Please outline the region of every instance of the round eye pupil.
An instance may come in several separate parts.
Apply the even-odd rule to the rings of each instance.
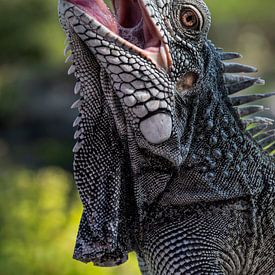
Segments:
[[[199,28],[199,19],[197,15],[193,10],[189,9],[184,9],[181,13],[181,23],[183,26],[184,27],[188,29],[198,30]]]
[[[190,21],[192,22],[194,19],[192,15],[191,15],[187,17],[187,22],[191,22]]]

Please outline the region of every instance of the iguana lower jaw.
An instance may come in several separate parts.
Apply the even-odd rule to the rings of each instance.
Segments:
[[[102,32],[104,32],[114,43],[118,43],[133,51],[137,54],[146,59],[149,60],[160,69],[164,69],[165,71],[169,71],[172,64],[172,60],[170,55],[169,48],[164,42],[162,36],[150,17],[142,0],[135,1],[133,0],[112,0],[115,14],[113,14],[102,0],[61,0],[65,3],[68,2],[72,4],[77,8],[84,12],[87,17],[95,21],[94,23],[100,27]]]

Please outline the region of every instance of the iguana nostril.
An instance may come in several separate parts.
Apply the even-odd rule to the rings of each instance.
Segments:
[[[178,81],[176,85],[176,90],[180,93],[184,93],[191,89],[197,82],[198,78],[198,75],[196,73],[192,72],[187,72],[189,73],[184,74]]]

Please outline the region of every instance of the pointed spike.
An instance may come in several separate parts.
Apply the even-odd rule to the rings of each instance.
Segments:
[[[232,102],[233,106],[238,106],[249,103],[266,98],[268,98],[274,96],[275,96],[275,92],[271,92],[273,93],[259,94],[249,95],[245,96],[241,96],[231,97]]]
[[[258,78],[257,77],[257,81],[254,83],[260,85],[265,85],[266,83],[264,79]]]
[[[66,58],[65,63],[73,62],[73,55],[70,55]]]
[[[271,135],[259,141],[258,142],[263,148],[272,146],[275,142],[275,134]]]
[[[251,79],[249,80],[248,80],[241,82],[229,85],[226,86],[229,96],[230,95],[237,93],[254,85],[257,81],[257,79]]]
[[[247,120],[246,119],[242,119],[241,121],[243,126],[245,129],[247,131],[253,127],[250,127],[251,123]]]
[[[255,137],[261,133],[269,127],[274,124],[274,120],[264,117],[255,117],[251,119],[246,119],[242,121],[246,124],[246,131],[248,131],[251,135]]]
[[[273,125],[275,121],[275,120],[267,117],[256,117],[253,119],[255,119],[259,122],[264,122],[269,125]]]
[[[254,138],[261,133],[268,128],[269,125],[263,124],[258,124],[258,125],[254,127],[249,129],[248,131]]]
[[[81,100],[80,99],[76,101],[72,104],[71,109],[79,108],[81,105]]]
[[[259,124],[265,124],[270,126],[271,124],[272,126],[275,121],[273,119],[265,117],[257,116],[255,117],[244,120],[247,121],[248,124],[258,125]]]
[[[68,33],[64,41],[64,43],[65,46],[68,45],[69,42],[70,44],[71,38],[69,34]]]
[[[74,74],[76,72],[76,68],[73,64],[69,69],[68,71],[68,75]]]
[[[251,115],[255,113],[261,112],[265,110],[264,106],[258,105],[248,105],[250,106],[238,107],[237,106],[237,110],[241,118],[242,117],[243,117]]]
[[[224,72],[227,73],[253,73],[257,72],[257,68],[250,66],[238,63],[224,62],[223,61],[224,68]]]
[[[81,82],[77,82],[74,89],[74,93],[77,94],[80,92],[81,88]]]
[[[257,140],[261,140],[268,137],[272,135],[275,135],[275,129],[271,129],[273,130],[263,131],[260,132],[260,133],[255,136],[255,137]]]
[[[220,47],[216,47],[216,50],[220,52],[220,51],[224,51],[224,49]]]
[[[74,135],[74,139],[78,139],[81,135],[82,133],[81,129],[80,129],[76,131]]]
[[[242,55],[238,53],[234,52],[222,52],[220,55],[222,60],[230,60],[240,58],[242,58]]]
[[[273,144],[267,148],[265,149],[269,154],[273,156],[274,154],[275,156],[275,143]]]
[[[72,48],[70,44],[69,44],[65,47],[64,52],[64,56],[67,56],[68,53]]]
[[[79,152],[79,151],[82,147],[83,144],[78,142],[77,142],[74,147],[73,149],[73,153],[75,153]]]
[[[240,83],[240,82],[244,82],[250,80],[255,80],[255,84],[262,85],[264,85],[266,81],[260,78],[256,78],[247,76],[231,74],[224,74],[223,79],[224,77],[224,82],[226,85]]]
[[[80,123],[81,122],[81,118],[79,115],[75,120],[73,124],[73,127],[77,127]]]
[[[271,125],[273,124],[273,120],[265,118],[266,117],[254,117],[252,118],[244,118],[242,121],[247,128],[249,128],[248,130],[255,127],[256,126],[260,124],[264,124]]]

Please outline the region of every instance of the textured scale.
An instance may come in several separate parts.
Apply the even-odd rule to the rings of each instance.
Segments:
[[[100,266],[113,266],[125,262],[129,252],[135,251],[138,257],[141,272],[148,275],[201,274],[239,274],[256,275],[275,274],[275,179],[274,148],[275,140],[273,120],[259,116],[265,108],[254,101],[271,96],[275,93],[240,96],[235,94],[256,84],[264,84],[263,79],[246,76],[241,73],[255,73],[257,68],[229,61],[242,56],[238,53],[224,52],[207,39],[211,21],[210,14],[203,0],[113,0],[115,17],[110,12],[101,0],[59,0],[60,20],[70,43],[65,50],[66,55],[71,51],[67,61],[73,63],[68,72],[76,77],[74,93],[80,97],[72,106],[80,111],[74,123],[76,144],[74,148],[74,176],[84,208],[75,249],[74,258],[84,262],[91,262]]]

